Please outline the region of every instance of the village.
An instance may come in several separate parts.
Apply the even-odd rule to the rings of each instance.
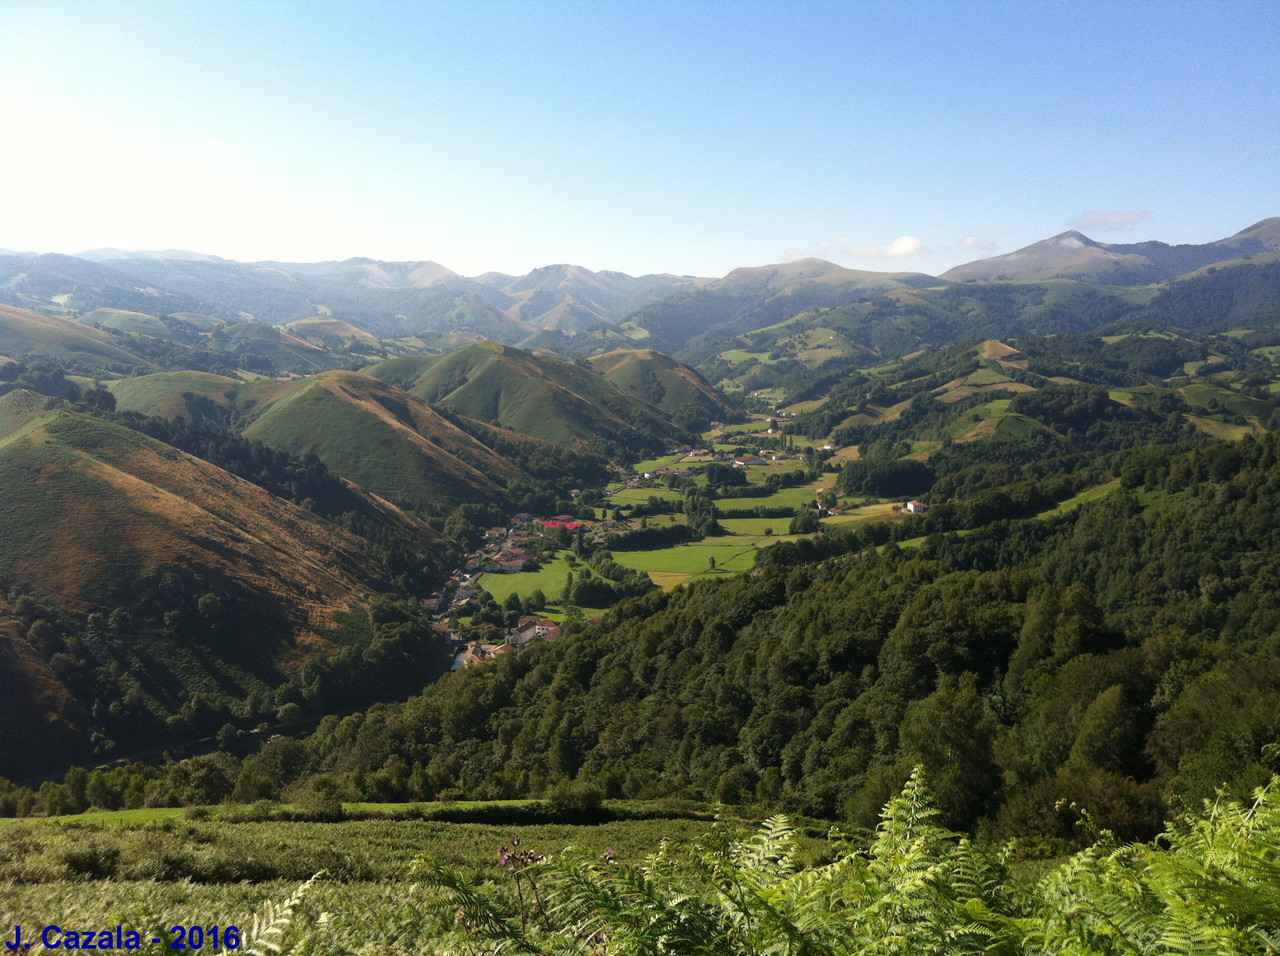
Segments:
[[[480,580],[484,574],[505,574],[522,572],[538,559],[529,550],[536,544],[543,548],[546,542],[545,531],[559,529],[574,532],[588,525],[570,514],[540,521],[525,512],[511,517],[508,527],[494,527],[485,532],[482,546],[468,555],[465,565],[454,571],[440,590],[432,593],[421,602],[424,615],[431,619],[433,628],[446,637],[454,660],[451,670],[455,671],[525,647],[536,639],[553,640],[560,635],[560,625],[553,620],[535,615],[523,615],[501,640],[492,640],[492,629],[488,633],[490,640],[461,636],[455,622],[459,613],[476,598]],[[616,522],[591,522],[597,526],[613,526]]]
[[[621,468],[608,488],[571,489],[565,513],[543,518],[524,512],[510,516],[505,525],[488,528],[460,568],[456,568],[441,588],[421,601],[422,614],[447,643],[455,671],[518,651],[539,640],[556,640],[562,624],[541,610],[551,601],[535,589],[535,599],[508,600],[499,609],[481,582],[486,575],[508,575],[537,570],[569,551],[567,559],[573,564],[579,548],[585,553],[604,543],[609,536],[644,529],[646,518],[633,515],[637,505],[617,501],[620,493],[650,490],[656,493],[684,486],[708,465],[728,465],[743,471],[804,458],[789,449],[739,446],[730,451],[685,445],[668,449],[667,457],[636,473]],[[818,519],[842,517],[833,488],[816,488],[808,505],[799,504],[796,513],[811,512],[815,531]],[[891,514],[921,513],[929,507],[916,499],[893,504]],[[758,441],[777,434],[775,420],[769,420],[769,427],[752,436]],[[830,444],[815,450],[824,458],[836,450]],[[490,602],[491,615],[475,614],[484,601]],[[576,608],[569,608],[575,619],[591,625],[596,619],[583,619]]]
[[[685,445],[669,448],[666,462],[636,473],[620,469],[610,489],[570,490],[575,512],[540,519],[528,513],[513,514],[504,526],[487,528],[478,547],[467,555],[465,562],[451,574],[442,587],[421,601],[422,613],[448,644],[455,671],[521,650],[537,640],[554,640],[560,635],[560,624],[526,601],[518,619],[512,621],[510,609],[503,628],[490,621],[480,625],[468,620],[483,595],[485,575],[504,575],[536,570],[576,541],[580,545],[597,545],[608,535],[644,528],[645,518],[624,519],[621,509],[608,500],[618,490],[669,489],[679,480],[693,478],[700,467],[715,463],[743,470],[795,457],[781,450],[759,449],[753,453],[739,447],[733,452]],[[776,434],[772,426],[756,438]]]

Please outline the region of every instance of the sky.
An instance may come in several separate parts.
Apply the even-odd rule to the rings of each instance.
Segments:
[[[1280,213],[1280,5],[1277,0],[890,2],[704,1],[290,2],[283,0],[0,0],[0,249],[71,254],[98,248],[191,250],[242,261],[433,260],[467,276],[570,262],[593,270],[721,276],[733,269],[817,256],[856,270],[938,273],[963,262],[1011,251],[1073,227],[1103,242],[1208,242]]]

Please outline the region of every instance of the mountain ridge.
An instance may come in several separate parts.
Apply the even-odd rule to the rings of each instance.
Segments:
[[[1229,237],[1201,244],[1171,245],[1155,240],[1132,243],[1102,243],[1072,229],[1009,253],[965,264],[944,272],[939,278],[952,281],[999,280],[1030,280],[1065,278],[1125,285],[1162,281],[1215,263],[1280,249],[1280,217],[1270,217],[1259,221]]]

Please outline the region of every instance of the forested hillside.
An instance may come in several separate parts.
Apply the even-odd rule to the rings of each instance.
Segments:
[[[1074,802],[1122,837],[1150,838],[1170,813],[1197,805],[1223,784],[1241,796],[1270,777],[1280,718],[1280,518],[1270,503],[1280,491],[1280,437],[1270,435],[1170,454],[1144,475],[1126,473],[1123,456],[1112,459],[1113,489],[1101,499],[1031,518],[995,518],[964,532],[959,506],[762,551],[755,573],[621,602],[595,626],[576,624],[561,638],[450,676],[407,703],[325,720],[308,740],[275,742],[240,761],[221,756],[222,795],[276,797],[321,772],[351,798],[392,800],[537,796],[569,783],[618,797],[682,796],[787,810],[869,826],[917,764],[929,775],[945,825],[994,837],[1079,838]],[[1061,492],[1058,475],[1028,481],[1029,498],[1050,501]],[[150,773],[152,793],[165,800],[164,774]]]
[[[838,542],[848,556],[819,564],[767,550],[755,575],[626,601],[594,628],[444,682],[402,708],[329,722],[307,744],[315,767],[343,774],[356,788],[381,775],[400,780],[401,798],[457,794],[489,797],[537,794],[556,779],[588,780],[609,794],[647,796],[677,793],[734,803],[747,801],[870,825],[916,763],[926,767],[947,825],[1002,835],[1070,836],[1076,819],[1066,806],[1075,800],[1123,835],[1150,836],[1171,809],[1197,805],[1223,782],[1241,794],[1269,777],[1263,746],[1277,739],[1280,696],[1280,518],[1269,504],[1280,489],[1280,437],[1178,454],[1152,489],[1126,490],[1052,518],[999,521],[966,535],[945,531],[947,519],[935,513],[893,525],[892,535],[911,547],[865,535]]]

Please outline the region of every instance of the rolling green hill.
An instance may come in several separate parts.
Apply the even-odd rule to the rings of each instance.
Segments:
[[[110,385],[119,410],[172,419],[180,416],[190,421],[204,420],[227,421],[233,415],[240,390],[247,384],[241,380],[204,372],[182,371],[160,373],[117,380]]]
[[[328,350],[287,331],[257,322],[240,322],[215,330],[211,340],[214,347],[236,354],[246,368],[266,372],[272,369],[287,369],[297,374],[336,368],[348,361],[348,357]]]
[[[623,391],[661,409],[678,422],[699,430],[705,429],[709,422],[732,420],[740,416],[742,412],[715,388],[711,386],[695,371],[656,351],[646,349],[608,352],[590,359],[591,367]]]
[[[506,486],[523,475],[518,467],[460,430],[417,398],[372,377],[352,372],[330,372],[293,382],[256,384],[242,392],[242,410],[249,422],[243,436],[296,455],[315,453],[330,470],[388,499],[428,513],[443,513],[463,502],[504,503]]]
[[[353,343],[366,344],[373,344],[378,341],[372,334],[340,320],[323,317],[315,317],[295,321],[284,327],[284,331],[317,346],[328,348],[348,346]]]
[[[222,582],[233,592],[252,593],[278,619],[299,627],[317,626],[332,609],[344,607],[379,579],[358,541],[329,524],[207,463],[124,427],[61,408],[45,411],[44,399],[20,390],[0,398],[0,458],[7,501],[0,536],[5,541],[0,570],[11,581],[29,584],[71,611],[84,612],[127,598],[138,581],[170,573],[186,581]]]
[[[297,380],[246,382],[219,376],[188,372],[164,373],[124,380],[113,384],[118,410],[171,419],[204,420],[223,423],[238,419],[244,437],[299,457],[314,453],[330,471],[392,501],[428,513],[446,511],[465,501],[502,503],[507,484],[524,476],[520,468],[455,426],[417,398],[372,377],[352,372],[332,371]]]
[[[73,371],[131,373],[149,368],[151,364],[122,347],[116,337],[73,320],[43,314],[0,304],[0,354],[18,361],[55,360]]]
[[[498,423],[511,430],[565,444],[608,445],[633,449],[655,446],[681,432],[653,407],[627,394],[592,371],[555,358],[539,356],[495,342],[483,342],[442,356],[397,359],[368,368],[368,374],[402,387],[427,402],[440,405],[477,421]]]

